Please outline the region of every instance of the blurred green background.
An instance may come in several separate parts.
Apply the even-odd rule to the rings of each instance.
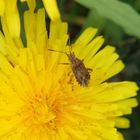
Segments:
[[[132,81],[136,81],[140,87],[140,14],[140,0],[74,0],[58,0],[58,2],[62,17],[63,20],[69,22],[69,30],[70,38],[71,42],[75,40],[85,28],[90,26],[94,27],[99,28],[98,35],[103,35],[105,38],[105,44],[110,44],[116,47],[116,51],[119,53],[120,57],[126,65],[126,68],[119,74],[111,79],[113,81],[122,81],[127,80]],[[133,114],[129,116],[125,116],[131,120],[131,127],[128,129],[119,129],[123,133],[126,140],[140,140],[140,106],[139,106],[133,110]],[[19,1],[18,4],[19,10],[21,14],[21,20],[23,20],[23,14],[27,7],[26,3],[22,4]],[[21,36],[25,44],[26,43],[23,25],[22,26],[22,31]],[[37,9],[44,6],[40,0],[39,0],[37,0]],[[137,98],[140,103],[140,95],[138,95]],[[46,19],[47,23],[49,20],[47,17]]]

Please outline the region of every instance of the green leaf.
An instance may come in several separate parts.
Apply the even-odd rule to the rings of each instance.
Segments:
[[[99,13],[95,10],[90,10],[89,14],[84,25],[84,28],[86,28],[90,26],[97,28],[98,28],[99,31],[102,30],[103,27],[106,21],[105,18],[104,18],[98,14]]]
[[[140,38],[140,17],[138,13],[130,6],[129,5],[119,1],[115,0],[75,0],[79,3],[91,9],[96,9],[99,14],[104,17],[112,21],[122,27],[129,35],[133,35],[139,38]]]
[[[134,4],[135,9],[138,11],[140,11],[140,0],[136,0]]]

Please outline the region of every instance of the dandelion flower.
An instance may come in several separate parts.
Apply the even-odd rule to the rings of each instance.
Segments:
[[[131,114],[132,112],[132,108],[138,105],[134,97],[138,89],[137,85],[133,82],[126,81],[122,82],[106,82],[106,80],[118,73],[124,68],[124,64],[119,60],[114,47],[108,46],[101,50],[100,49],[104,41],[103,36],[94,37],[97,31],[95,28],[87,28],[72,46],[72,50],[79,59],[83,59],[86,67],[92,69],[90,81],[88,87],[81,87],[76,80],[70,65],[64,65],[59,63],[69,63],[67,55],[51,51],[47,49],[60,50],[58,51],[68,52],[69,48],[67,44],[68,38],[67,28],[67,23],[57,20],[51,20],[49,32],[46,30],[44,9],[40,9],[35,13],[29,9],[24,16],[24,25],[27,42],[26,46],[23,45],[20,36],[14,36],[14,30],[11,31],[9,24],[4,16],[2,16],[2,22],[3,32],[0,33],[0,139],[3,140],[92,140],[122,140],[123,136],[117,131],[117,128],[125,128],[129,127],[129,121],[122,115]]]

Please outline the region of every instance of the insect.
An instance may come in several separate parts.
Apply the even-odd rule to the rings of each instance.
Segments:
[[[71,67],[74,75],[77,81],[80,85],[80,86],[87,87],[89,83],[90,77],[90,71],[93,69],[88,68],[87,69],[83,62],[83,60],[81,60],[75,56],[74,52],[70,51],[70,53],[63,52],[49,49],[48,50],[62,53],[66,54],[70,62]],[[65,64],[69,64],[67,63],[62,63]]]

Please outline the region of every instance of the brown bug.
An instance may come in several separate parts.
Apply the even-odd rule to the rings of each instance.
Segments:
[[[80,85],[80,86],[87,87],[89,83],[90,77],[90,71],[93,69],[86,68],[83,62],[83,60],[81,60],[75,56],[74,52],[70,51],[69,55],[68,53],[54,50],[48,49],[48,50],[62,53],[66,54],[70,62],[71,67],[74,75],[77,81]],[[67,63],[61,63],[64,64],[69,64]]]

